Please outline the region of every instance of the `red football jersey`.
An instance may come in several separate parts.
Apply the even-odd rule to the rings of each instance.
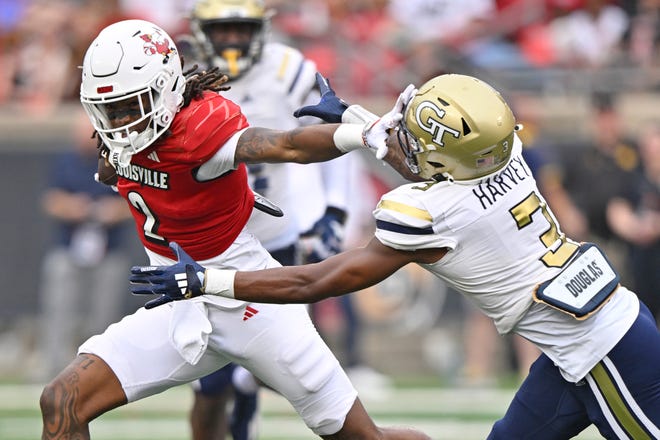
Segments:
[[[195,171],[215,154],[231,136],[249,124],[237,105],[216,93],[205,93],[203,100],[194,100],[177,114],[170,128],[171,135],[133,156],[129,166],[118,169],[118,191],[128,201],[135,220],[138,233],[145,247],[159,254],[175,258],[167,244],[175,240],[194,260],[204,260],[220,254],[228,248],[244,227],[253,209],[254,195],[248,186],[246,166],[241,164],[238,168],[210,181],[200,182],[195,179]]]

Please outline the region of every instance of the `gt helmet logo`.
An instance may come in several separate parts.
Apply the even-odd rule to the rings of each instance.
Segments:
[[[444,124],[438,120],[443,118],[445,116],[446,112],[430,101],[422,101],[417,107],[415,111],[415,116],[417,123],[421,129],[431,134],[433,143],[441,147],[445,146],[443,139],[444,134],[448,133],[458,140],[460,135],[460,131],[454,129]],[[433,113],[423,120],[422,114],[426,108],[428,109]],[[435,146],[429,145],[428,144],[427,149],[435,149]],[[437,119],[433,117],[433,114],[437,115]]]

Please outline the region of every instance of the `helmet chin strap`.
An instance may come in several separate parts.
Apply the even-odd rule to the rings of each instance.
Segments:
[[[109,157],[109,161],[115,169],[125,167],[129,165],[131,160],[132,153],[127,146],[110,146],[109,149],[110,152]],[[131,131],[128,135],[129,146],[130,144],[134,149],[135,142],[140,135],[135,131]]]
[[[125,167],[129,165],[131,160],[131,154],[129,150],[125,147],[109,147],[109,161],[115,169]]]
[[[147,128],[141,133],[134,131],[129,132],[127,138],[128,142],[128,146],[119,146],[109,147],[110,153],[110,162],[115,168],[128,166],[130,164],[132,155],[140,151],[145,148],[137,145],[137,144],[146,145],[147,141],[152,138],[154,130],[151,128]]]

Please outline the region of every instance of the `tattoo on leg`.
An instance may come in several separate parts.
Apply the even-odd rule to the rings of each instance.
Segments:
[[[61,373],[60,378],[55,380],[44,392],[44,398],[50,404],[43,410],[43,439],[65,439],[70,440],[89,439],[88,425],[79,421],[75,406],[80,394],[79,384],[80,380],[79,369],[85,370],[94,363],[94,359],[82,354],[74,362]]]
[[[85,369],[85,370],[91,366],[95,361],[95,359],[85,354],[83,354],[78,357],[76,361],[80,366],[80,368]]]

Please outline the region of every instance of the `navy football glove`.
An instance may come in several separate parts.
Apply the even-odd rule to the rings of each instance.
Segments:
[[[328,123],[342,123],[342,115],[349,106],[346,102],[336,96],[335,91],[330,87],[329,80],[317,72],[316,75],[317,84],[320,90],[321,95],[321,99],[318,104],[302,107],[296,110],[293,115],[297,118],[304,116],[313,116],[319,118]]]
[[[178,262],[169,266],[135,266],[131,267],[130,286],[131,292],[136,295],[162,295],[146,303],[144,308],[149,309],[171,302],[196,297],[204,294],[203,287],[205,268],[196,262],[175,242],[171,242],[169,246],[175,252]]]
[[[340,252],[344,236],[344,225],[346,217],[345,211],[334,207],[328,207],[325,213],[314,225],[310,230],[301,235],[300,240],[301,253],[305,263],[316,263]]]

